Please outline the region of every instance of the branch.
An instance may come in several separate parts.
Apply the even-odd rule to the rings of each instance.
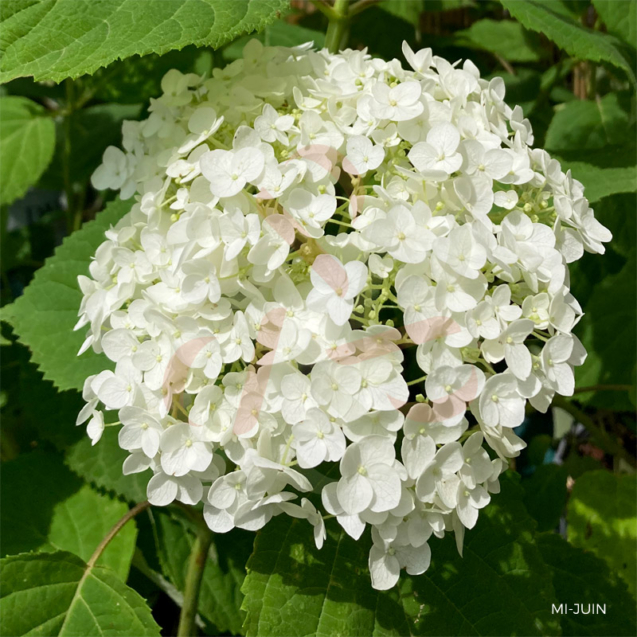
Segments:
[[[331,21],[335,19],[337,16],[334,10],[330,4],[325,0],[309,0],[313,5]]]
[[[633,467],[637,467],[637,460],[616,440],[594,422],[592,418],[573,403],[561,396],[557,395],[553,399],[552,406],[561,408],[572,416],[587,429],[596,445],[608,454],[620,457],[627,461]]]
[[[125,514],[110,530],[100,543],[91,556],[87,563],[88,567],[92,568],[96,563],[108,545],[126,523],[140,513],[151,506],[149,502],[145,501],[136,505]]]
[[[199,594],[204,571],[213,537],[212,532],[206,527],[201,526],[198,530],[196,539],[191,551],[185,583],[183,604],[178,626],[177,637],[188,637],[195,634],[195,622],[197,613]]]
[[[341,47],[349,25],[349,17],[348,13],[349,5],[349,0],[335,0],[334,6],[331,10],[332,16],[328,16],[329,20],[328,28],[326,33],[325,46],[331,54],[338,53]]]
[[[349,13],[349,17],[354,16],[372,6],[381,0],[359,0],[350,6]]]

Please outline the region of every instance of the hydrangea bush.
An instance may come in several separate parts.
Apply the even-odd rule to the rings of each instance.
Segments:
[[[103,352],[116,366],[86,379],[78,424],[88,421],[88,435],[97,444],[105,426],[119,426],[119,445],[130,453],[123,473],[152,471],[147,498],[155,505],[204,503],[205,523],[218,534],[236,527],[255,531],[280,514],[308,520],[319,549],[325,537],[324,516],[334,516],[349,535],[358,539],[369,524],[374,542],[368,559],[374,589],[388,589],[397,582],[401,568],[414,575],[427,571],[431,557],[430,538],[453,533],[461,553],[464,535],[499,488],[498,477],[526,444],[513,431],[523,420],[527,403],[544,413],[556,394],[573,394],[573,368],[585,361],[586,351],[571,330],[583,313],[570,288],[568,265],[587,252],[602,253],[612,234],[596,220],[578,181],[544,150],[533,148],[533,131],[521,108],[507,106],[502,79],[483,80],[471,60],[458,65],[404,44],[405,62],[374,59],[364,51],[316,52],[310,44],[293,48],[267,47],[252,39],[239,59],[207,78],[171,70],[163,79],[163,95],[151,101],[145,121],[123,123],[123,150],[110,146],[91,180],[97,189],[112,188],[135,201],[130,213],[108,231],[80,285],[84,296],[76,329],[89,329],[82,349]],[[105,423],[104,410],[117,412],[117,422]]]

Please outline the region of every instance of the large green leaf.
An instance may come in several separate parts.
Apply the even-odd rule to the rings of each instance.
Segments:
[[[629,44],[634,47],[637,42],[637,0],[593,0],[594,7],[610,33],[619,37]]]
[[[563,170],[570,169],[574,177],[580,181],[585,187],[585,195],[590,202],[595,202],[612,195],[622,193],[633,193],[637,191],[637,157],[634,144],[626,147],[608,146],[599,150],[587,150],[567,151],[555,156],[560,160]]]
[[[26,98],[14,96],[0,97],[0,204],[10,203],[24,194],[28,187],[36,183],[50,162],[53,154],[55,139],[55,127],[52,117],[48,116],[43,107]]]
[[[71,151],[68,170],[74,183],[85,184],[101,162],[103,153],[109,145],[121,146],[122,136],[122,121],[127,120],[136,120],[142,111],[140,104],[110,104],[99,104],[78,110],[69,115],[68,129]],[[56,189],[64,182],[64,161],[65,143],[63,131],[59,131],[54,159],[40,182],[41,187]],[[60,129],[64,126],[65,122],[59,122]]]
[[[200,615],[213,624],[220,633],[240,634],[244,617],[241,607],[243,596],[240,590],[245,574],[245,565],[252,549],[254,534],[239,530],[234,530],[228,534],[216,535],[210,550],[203,575],[198,607]],[[195,530],[192,523],[176,511],[154,509],[149,512],[154,531],[156,550],[163,573],[178,590],[184,591],[188,561],[195,539]]]
[[[2,556],[30,551],[68,551],[85,560],[89,559],[100,542],[111,528],[128,510],[127,504],[101,494],[84,483],[65,467],[60,456],[36,451],[21,456],[3,466],[1,487],[3,508],[3,514],[0,521],[2,537]],[[130,521],[116,536],[102,555],[98,563],[112,568],[125,582],[135,548],[136,534],[135,522]]]
[[[632,122],[631,120],[629,98],[624,94],[610,93],[599,100],[593,101],[575,100],[561,106],[551,121],[546,135],[545,146],[547,150],[556,151],[567,150],[602,149],[609,145],[615,145],[620,146],[630,141],[629,129]]]
[[[636,344],[635,335],[637,331],[635,276],[635,253],[634,248],[631,257],[617,274],[605,278],[595,286],[591,296],[585,306],[586,314],[578,325],[576,330],[588,353],[585,364],[576,370],[577,386],[584,387],[602,384],[612,384],[631,385],[635,363],[634,355]],[[618,397],[611,392],[605,392],[610,407],[619,405],[615,402]]]
[[[106,427],[101,440],[93,447],[87,435],[67,451],[65,461],[68,466],[81,477],[97,486],[113,492],[132,502],[140,502],[146,500],[146,486],[150,477],[150,472],[139,473],[126,476],[122,474],[122,465],[128,454],[118,446],[118,427]]]
[[[48,554],[25,554],[8,557],[0,562],[1,635],[8,637],[28,635],[76,637],[92,635],[107,637],[160,637],[159,629],[142,597],[122,582],[113,571],[105,567],[90,567],[75,555],[62,551]]]
[[[636,592],[637,561],[635,550],[637,539],[637,486],[634,475],[620,475],[604,471],[596,471],[585,474],[576,480],[568,505],[568,539],[573,545],[586,549],[606,561],[614,572],[624,579],[632,593]]]
[[[345,635],[546,635],[559,633],[559,620],[551,616],[551,603],[555,602],[551,578],[533,541],[533,522],[523,507],[521,488],[511,479],[504,476],[502,492],[483,513],[475,529],[466,534],[463,559],[458,556],[453,538],[430,541],[433,559],[430,569],[422,576],[412,577],[402,573],[398,587],[386,592],[371,589],[367,567],[369,544],[367,533],[360,541],[351,540],[332,520],[328,525],[328,537],[321,551],[314,548],[311,528],[307,522],[280,517],[271,522],[257,535],[254,552],[248,563],[248,575],[244,584],[246,619],[244,627],[248,636]]]
[[[538,62],[544,55],[540,38],[536,34],[526,31],[519,22],[508,20],[494,20],[486,18],[474,22],[470,28],[456,33],[458,44],[487,51],[500,56],[509,62]]]
[[[568,473],[564,467],[552,464],[538,466],[533,475],[522,482],[525,492],[524,503],[529,513],[537,522],[539,531],[546,531],[554,529],[557,525],[565,509],[567,493],[566,481]]]
[[[63,449],[85,435],[85,429],[73,426],[79,411],[84,403],[79,393],[74,391],[57,392],[52,383],[44,380],[33,364],[29,362],[30,355],[28,349],[19,343],[12,342],[2,350],[2,388],[7,394],[8,399],[2,410],[2,427],[5,444],[11,435],[21,449],[30,450],[33,444],[42,444],[46,439],[59,449]],[[6,334],[11,333],[7,327]]]
[[[18,336],[20,342],[28,346],[32,353],[32,360],[44,374],[44,378],[52,381],[61,390],[82,388],[85,378],[111,366],[105,356],[89,351],[77,358],[77,353],[85,338],[84,330],[73,331],[82,297],[77,281],[77,275],[87,274],[90,260],[98,246],[104,241],[104,232],[130,210],[131,202],[116,201],[108,206],[95,220],[86,224],[78,231],[66,238],[63,243],[38,271],[24,293],[11,306],[3,308],[2,318],[11,324]]]
[[[575,58],[600,62],[606,62],[623,70],[631,81],[635,82],[635,74],[631,64],[624,53],[624,46],[622,42],[613,36],[581,26],[574,18],[554,9],[554,2],[545,0],[501,0],[504,7],[528,29],[542,33],[557,45]]]
[[[68,77],[74,78],[84,74],[89,74],[117,59],[123,59],[136,54],[163,53],[192,44],[217,48],[240,35],[263,28],[287,9],[288,0],[104,0],[97,2],[90,0],[40,0],[3,20],[0,26],[2,33],[0,50],[3,54],[0,64],[0,81],[5,82],[17,77],[32,76],[37,80],[52,80],[58,82]]]
[[[549,533],[537,535],[537,544],[546,563],[553,571],[553,582],[561,613],[562,636],[632,636],[636,635],[635,614],[635,601],[628,592],[625,584],[619,580],[602,560],[587,552],[572,546],[558,535]],[[581,609],[576,608],[576,604],[582,605]]]
[[[410,23],[415,27],[419,28],[420,16],[423,11],[432,12],[438,12],[454,10],[475,5],[473,0],[384,0],[378,5],[383,9],[389,13]]]

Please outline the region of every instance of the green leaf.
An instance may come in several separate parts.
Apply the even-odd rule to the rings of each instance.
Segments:
[[[553,583],[559,604],[575,611],[575,604],[581,604],[585,613],[589,603],[593,609],[587,614],[569,612],[563,613],[561,619],[563,637],[574,636],[623,635],[632,636],[636,635],[635,614],[635,603],[624,583],[617,579],[615,575],[602,560],[589,553],[572,546],[558,535],[546,533],[537,536],[537,544],[544,560],[553,572]],[[600,605],[605,607],[605,612],[601,612]]]
[[[159,629],[143,599],[132,589],[127,586],[109,568],[97,566],[91,568],[75,555],[67,552],[57,552],[49,554],[25,554],[9,557],[0,561],[0,590],[2,635],[9,636],[25,635],[58,636],[77,636],[98,635],[106,637],[160,637]]]
[[[26,98],[13,96],[0,97],[0,181],[2,185],[0,192],[0,204],[10,203],[24,194],[28,187],[35,184],[50,162],[53,154],[55,139],[55,129],[53,119],[47,115],[43,107]]]
[[[490,80],[496,77],[501,77],[505,83],[507,104],[513,105],[519,105],[523,110],[525,117],[528,117],[535,109],[541,90],[541,74],[531,69],[522,67],[517,69],[515,75],[504,72],[498,72],[484,79]],[[534,119],[534,133],[537,127],[535,117]]]
[[[401,635],[412,634],[395,593],[384,593],[372,590],[366,565],[370,542],[367,535],[357,542],[351,539],[332,520],[327,524],[328,536],[321,550],[315,548],[310,524],[284,515],[271,521],[257,534],[253,553],[247,565],[248,573],[242,590],[245,594],[244,609],[247,613],[244,631],[248,637],[318,635]]]
[[[423,11],[432,12],[440,12],[454,10],[472,6],[475,4],[473,0],[384,0],[378,5],[383,9],[389,13],[411,24],[415,27],[419,27],[420,16]]]
[[[236,529],[229,533],[215,535],[204,571],[200,593],[198,610],[201,615],[215,626],[219,633],[241,634],[244,614],[241,610],[243,596],[240,589],[245,576],[245,566],[252,549],[254,534]],[[189,557],[195,540],[195,531],[193,523],[177,512],[156,509],[149,512],[154,531],[157,555],[164,575],[180,591],[184,591]]]
[[[456,37],[460,45],[487,51],[500,56],[509,62],[536,62],[544,58],[544,53],[539,36],[525,30],[519,22],[508,20],[493,20],[488,18],[474,22],[470,28],[456,33]]]
[[[22,345],[11,341],[2,353],[2,385],[11,397],[8,408],[2,412],[4,432],[11,431],[19,439],[21,448],[30,449],[33,441],[49,441],[58,449],[63,449],[86,435],[84,427],[74,427],[77,416],[84,403],[80,394],[74,391],[57,392],[51,382],[43,380],[41,374],[29,360],[30,355],[28,349]]]
[[[525,492],[524,503],[529,513],[537,522],[539,531],[546,531],[554,529],[558,524],[565,509],[567,493],[566,483],[568,473],[564,467],[552,464],[538,466],[532,476],[522,482]]]
[[[500,0],[503,5],[513,17],[520,21],[526,28],[536,32],[542,33],[570,55],[578,59],[605,62],[623,70],[631,81],[635,83],[635,74],[631,64],[624,54],[624,45],[613,36],[582,27],[576,20],[560,11],[555,10],[553,2],[544,0]]]
[[[582,387],[603,384],[615,384],[630,385],[635,362],[636,335],[637,327],[635,277],[635,253],[633,248],[632,255],[619,273],[605,278],[596,285],[590,298],[586,304],[586,313],[578,325],[576,331],[588,353],[587,359],[582,367],[576,369],[577,386]],[[610,401],[609,407],[617,406],[617,395],[613,392],[600,392],[608,395],[604,399]]]
[[[637,40],[637,4],[636,0],[623,0],[621,3],[616,0],[593,0],[593,4],[598,14],[610,33],[620,38],[633,47],[635,47]]]
[[[96,168],[100,165],[103,153],[109,145],[121,146],[123,120],[137,120],[143,108],[138,104],[99,104],[73,112],[69,117],[69,133],[72,152],[69,162],[69,173],[73,182],[85,185]],[[64,179],[64,134],[60,129],[54,160],[40,182],[41,187],[54,189],[59,188]],[[59,127],[64,125],[61,121]]]
[[[566,150],[601,149],[609,145],[622,145],[630,141],[629,130],[631,125],[630,108],[625,95],[616,93],[611,93],[596,101],[575,100],[566,104],[556,112],[549,126],[546,137],[545,144],[546,149],[555,151]]]
[[[116,201],[110,204],[95,220],[84,225],[81,229],[65,239],[63,243],[36,273],[32,281],[23,294],[2,314],[2,318],[11,324],[20,341],[31,350],[32,360],[44,374],[44,378],[52,381],[60,389],[82,389],[85,378],[112,366],[105,356],[96,354],[91,350],[77,358],[77,353],[85,337],[84,330],[73,331],[82,297],[77,281],[77,275],[88,274],[89,263],[97,248],[104,240],[104,232],[130,210],[131,202]]]
[[[567,517],[568,527],[568,539],[573,545],[587,550],[607,562],[611,569],[626,582],[631,592],[635,595],[637,571],[635,548],[637,540],[637,486],[634,475],[620,475],[604,471],[595,471],[583,475],[577,479],[569,500]]]
[[[357,542],[348,537],[332,519],[328,524],[328,538],[320,551],[314,547],[310,524],[282,516],[272,521],[257,535],[254,552],[248,563],[248,574],[243,587],[247,616],[244,628],[248,636],[331,635],[540,635],[559,634],[559,621],[551,615],[551,603],[555,601],[550,576],[533,541],[533,522],[524,509],[521,489],[514,479],[504,476],[501,492],[481,514],[478,525],[465,536],[464,559],[458,555],[453,537],[430,541],[433,559],[427,572],[419,577],[402,574],[399,586],[385,593],[371,589],[367,564],[370,541],[367,533]]]
[[[31,551],[68,551],[85,560],[89,559],[100,542],[116,522],[128,512],[126,504],[99,493],[84,483],[65,467],[60,456],[36,451],[21,456],[3,465],[1,486],[4,511],[0,521],[2,538],[2,556]],[[112,568],[124,582],[127,578],[137,536],[135,523],[131,521],[116,535],[97,563]]]
[[[603,199],[595,204],[595,215],[613,234],[611,245],[612,251],[626,258],[630,258],[631,253],[635,252],[635,238],[637,234],[637,210],[635,206],[635,197],[631,194],[617,194]],[[614,268],[615,272],[621,268]],[[591,255],[592,260],[596,255]],[[621,157],[619,150],[617,155]]]
[[[380,7],[389,13],[410,23],[417,27],[419,23],[420,16],[424,9],[425,0],[389,0],[380,3]]]
[[[0,64],[0,82],[6,82],[17,77],[32,75],[36,80],[51,80],[58,82],[68,77],[75,78],[84,74],[89,74],[117,59],[123,59],[136,54],[164,53],[190,45],[217,48],[240,35],[261,29],[276,19],[288,6],[287,0],[163,0],[159,2],[149,2],[145,0],[103,0],[98,3],[88,0],[43,0],[6,18],[0,25],[2,32],[0,50],[3,54]]]
[[[85,480],[119,495],[131,502],[139,503],[146,499],[146,486],[150,477],[149,471],[125,476],[122,472],[122,465],[128,454],[118,445],[118,427],[106,427],[101,439],[95,446],[91,445],[90,439],[86,436],[68,450],[65,457],[65,461],[69,468]]]
[[[629,147],[607,146],[600,150],[588,151],[567,151],[554,156],[561,162],[563,171],[570,169],[574,177],[585,185],[585,195],[591,203],[596,202],[605,197],[620,193],[632,193],[637,191],[637,157],[634,145]]]

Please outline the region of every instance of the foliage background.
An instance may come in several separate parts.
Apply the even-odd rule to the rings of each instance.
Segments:
[[[584,183],[597,215],[615,236],[604,258],[588,254],[571,269],[573,292],[587,312],[576,331],[589,351],[573,400],[559,400],[547,415],[530,412],[519,432],[528,444],[475,529],[467,534],[464,558],[458,557],[452,540],[432,540],[433,564],[425,576],[401,578],[400,588],[384,593],[371,590],[366,570],[367,538],[355,543],[332,525],[323,551],[313,549],[310,526],[281,516],[256,535],[237,531],[213,538],[203,576],[196,626],[204,635],[635,635],[637,516],[635,510],[635,313],[636,221],[635,78],[637,7],[635,0],[383,0],[358,0],[370,6],[351,20],[348,44],[387,59],[399,57],[402,40],[453,61],[470,56],[485,77],[503,76],[509,105],[520,104],[534,126],[535,146],[547,148]],[[168,68],[206,73],[237,58],[253,30],[267,45],[324,44],[326,18],[311,2],[279,0],[4,0],[0,6],[0,204],[2,235],[2,389],[0,395],[2,414],[2,563],[0,635],[41,634],[176,635],[191,553],[201,548],[201,517],[176,507],[145,510],[120,531],[94,565],[90,557],[114,523],[145,498],[144,476],[121,476],[123,455],[111,428],[93,449],[82,428],[74,428],[83,379],[103,363],[94,355],[74,358],[83,336],[71,332],[81,297],[76,283],[109,224],[128,210],[109,193],[94,192],[88,181],[107,145],[119,143],[122,120],[140,118]],[[606,604],[606,614],[554,614],[552,604]]]

